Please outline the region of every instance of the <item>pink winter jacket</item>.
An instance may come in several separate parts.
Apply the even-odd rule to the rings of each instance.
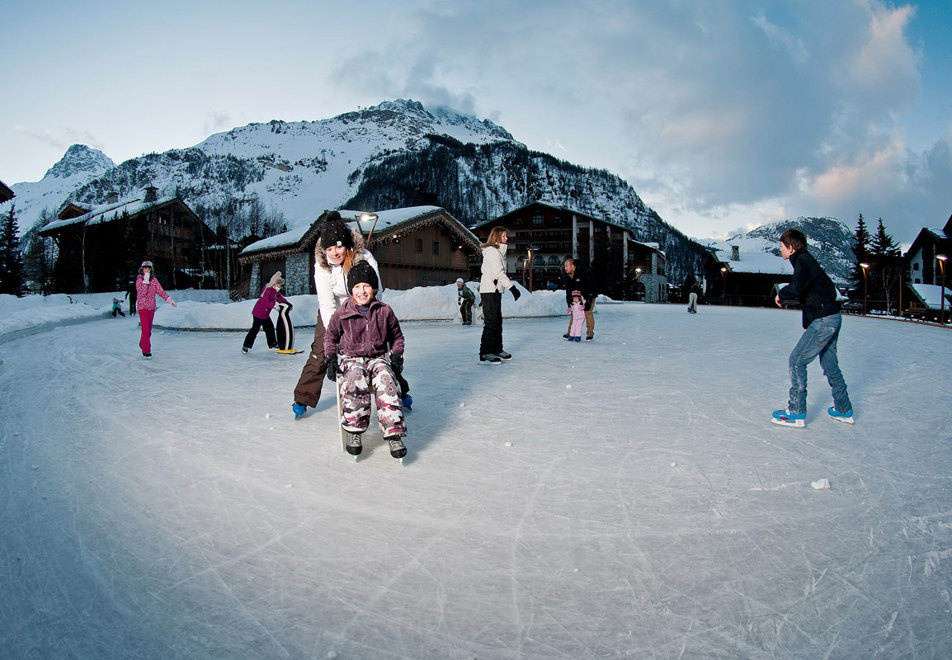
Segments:
[[[255,305],[252,312],[253,317],[261,319],[267,318],[277,302],[288,303],[287,299],[280,295],[274,287],[266,286],[262,291],[260,296]]]
[[[170,297],[164,290],[162,286],[155,276],[151,277],[148,285],[144,281],[141,272],[137,277],[135,284],[137,293],[136,307],[140,310],[156,310],[156,294],[168,302]]]

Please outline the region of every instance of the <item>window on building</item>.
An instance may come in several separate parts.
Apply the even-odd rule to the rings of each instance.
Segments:
[[[536,255],[533,259],[533,267],[541,267],[545,265],[545,257],[540,255]]]
[[[439,241],[433,241],[432,244],[432,254],[435,255],[439,255],[440,253],[440,245]]]
[[[415,252],[419,254],[423,254],[423,239],[418,237],[415,241]]]
[[[544,215],[540,212],[536,212],[533,217],[532,224],[537,226],[544,224]]]
[[[920,264],[917,262],[916,261],[913,265],[913,270],[918,271],[920,267]]]

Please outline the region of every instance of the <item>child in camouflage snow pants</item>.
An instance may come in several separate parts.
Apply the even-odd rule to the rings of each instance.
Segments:
[[[356,457],[362,450],[361,435],[368,429],[371,407],[371,391],[375,398],[378,422],[383,438],[389,442],[391,456],[401,458],[407,453],[401,438],[406,434],[401,389],[397,379],[403,368],[404,339],[397,317],[391,308],[375,298],[378,282],[377,275],[368,263],[361,261],[353,265],[347,275],[347,286],[352,294],[331,317],[324,338],[324,350],[328,378],[333,381],[339,379],[341,406],[341,426],[348,434],[347,451]]]

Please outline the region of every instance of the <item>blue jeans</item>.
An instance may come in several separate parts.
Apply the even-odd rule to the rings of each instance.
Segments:
[[[836,411],[847,412],[853,409],[849,398],[846,384],[838,364],[837,345],[842,319],[840,313],[815,319],[804,332],[789,357],[789,368],[791,380],[788,408],[792,413],[806,413],[807,377],[807,365],[819,356],[821,367],[831,387]]]

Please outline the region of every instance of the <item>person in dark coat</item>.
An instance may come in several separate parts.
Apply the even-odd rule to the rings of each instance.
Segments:
[[[783,259],[791,261],[794,273],[791,283],[780,289],[774,301],[779,307],[785,302],[798,301],[801,307],[804,332],[788,358],[791,383],[788,406],[784,409],[774,411],[772,421],[782,425],[804,427],[806,414],[807,365],[817,357],[832,389],[834,406],[828,408],[828,415],[838,421],[853,423],[853,412],[845,380],[838,365],[837,348],[842,319],[836,290],[830,278],[807,249],[807,239],[803,233],[795,229],[789,229],[782,234],[780,241],[780,252]]]
[[[578,265],[574,258],[567,258],[563,265],[564,272],[563,285],[566,295],[566,306],[571,307],[573,300],[572,292],[579,291],[584,301],[584,306],[586,322],[586,340],[593,340],[595,326],[594,315],[596,292],[593,278],[589,269]],[[569,328],[563,336],[563,338],[569,339],[571,335],[571,321],[570,319]]]

